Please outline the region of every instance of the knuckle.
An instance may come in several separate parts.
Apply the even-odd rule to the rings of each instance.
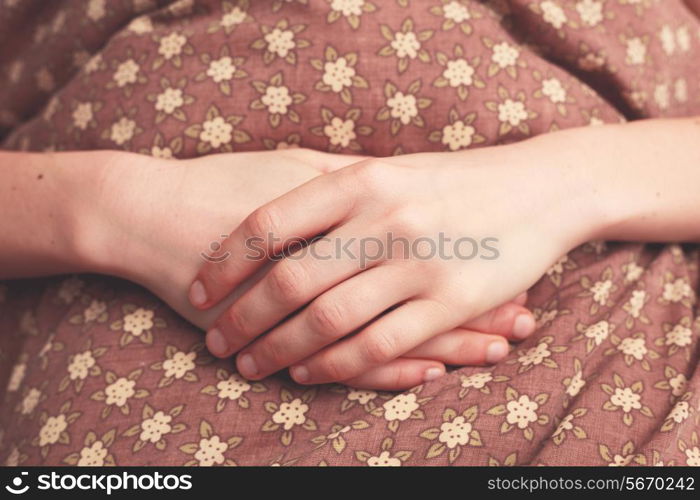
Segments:
[[[299,265],[289,263],[289,261],[285,261],[279,263],[270,273],[270,282],[271,290],[275,297],[280,301],[286,303],[298,302],[303,296],[305,287],[304,283],[305,279]]]
[[[392,336],[384,329],[379,329],[370,332],[367,339],[364,344],[365,357],[371,364],[376,365],[388,362],[396,357],[396,342]]]
[[[245,227],[247,236],[262,238],[266,241],[269,234],[277,234],[277,228],[280,227],[279,218],[274,208],[270,206],[264,206],[253,211],[245,220]]]
[[[267,361],[266,365],[268,365],[274,370],[280,369],[283,367],[287,366],[287,356],[288,350],[276,340],[274,340],[271,336],[262,341],[255,355],[256,358],[263,359]]]
[[[338,335],[343,333],[343,328],[345,316],[337,302],[326,299],[318,299],[309,306],[309,320],[312,330],[325,338],[335,339]]]
[[[340,363],[338,359],[332,356],[326,356],[320,360],[318,372],[322,374],[326,380],[330,381],[337,382],[350,378],[351,376],[346,367]]]
[[[386,188],[390,185],[388,175],[391,168],[387,163],[375,160],[359,162],[351,171],[353,180],[362,187],[365,192],[374,193]]]
[[[405,235],[416,236],[421,235],[423,230],[426,226],[425,221],[425,216],[421,209],[417,207],[411,207],[406,206],[395,209],[389,216],[390,226],[396,233]]]
[[[239,335],[247,340],[251,335],[248,326],[248,322],[239,307],[233,306],[229,310],[227,314],[227,319],[229,323],[237,335]]]

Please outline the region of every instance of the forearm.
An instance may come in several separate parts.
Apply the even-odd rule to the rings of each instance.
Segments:
[[[5,279],[77,272],[97,271],[96,253],[101,237],[95,204],[103,188],[102,175],[118,153],[104,151],[65,153],[26,153],[1,151],[0,156],[0,278]]]
[[[551,179],[545,189],[563,192],[562,201],[570,200],[575,210],[576,220],[561,220],[562,232],[565,226],[575,225],[576,243],[592,239],[667,242],[674,241],[700,241],[700,136],[700,117],[683,119],[649,120],[630,123],[568,130],[539,137],[523,143],[523,154],[531,154],[533,158],[542,158],[541,150],[553,157],[554,161],[543,167],[552,171],[543,177]]]

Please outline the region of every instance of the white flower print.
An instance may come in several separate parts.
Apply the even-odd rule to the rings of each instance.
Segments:
[[[405,33],[399,31],[394,34],[394,39],[390,45],[396,51],[398,59],[408,57],[412,59],[416,58],[420,49],[421,45],[416,36],[415,33],[409,31]]]
[[[470,14],[466,6],[454,0],[449,3],[443,6],[443,12],[446,19],[454,21],[456,23],[461,23],[465,21],[470,19]]]
[[[550,346],[545,342],[541,342],[536,346],[529,349],[523,354],[518,358],[518,362],[520,362],[523,366],[536,365],[540,364],[548,357],[552,355],[548,348]]]
[[[146,16],[141,16],[132,20],[127,27],[128,30],[133,32],[137,34],[142,34],[147,33],[153,31],[153,27],[152,22],[150,18]]]
[[[594,324],[587,327],[584,333],[585,337],[589,338],[593,340],[596,346],[600,345],[608,336],[610,332],[610,326],[609,322],[605,320],[601,320]]]
[[[87,5],[86,16],[93,21],[98,21],[104,17],[106,13],[106,0],[90,0]]]
[[[124,377],[121,377],[105,388],[105,393],[106,397],[105,402],[108,405],[114,405],[118,407],[122,407],[127,403],[128,399],[135,395],[134,385],[135,387],[135,380],[130,380]]]
[[[552,436],[556,436],[562,433],[573,429],[572,421],[575,415],[571,414],[567,414],[562,420],[555,431]]]
[[[623,306],[624,310],[628,312],[633,318],[640,318],[641,311],[645,304],[647,299],[647,292],[644,290],[634,290],[628,302]]]
[[[178,55],[180,55],[184,46],[187,42],[187,38],[183,35],[179,33],[174,32],[160,39],[158,53],[168,60]]]
[[[332,91],[337,93],[342,91],[344,87],[350,87],[353,82],[353,78],[356,74],[355,68],[349,66],[345,57],[338,57],[338,59],[334,61],[327,61],[324,65],[324,73],[322,79],[325,84],[331,87]]]
[[[640,409],[642,408],[640,395],[632,391],[631,387],[619,388],[621,387],[616,387],[613,394],[610,397],[610,402],[614,405],[622,408],[625,413],[629,413],[634,409]]]
[[[440,433],[438,438],[439,442],[445,443],[447,447],[451,449],[457,446],[465,446],[470,440],[470,433],[472,430],[472,424],[466,421],[465,416],[459,415],[450,422],[442,422],[440,429]]]
[[[671,389],[672,395],[677,397],[681,395],[685,392],[685,388],[687,387],[687,379],[684,374],[680,373],[675,376],[669,379],[668,382]]]
[[[535,401],[531,400],[527,395],[521,395],[517,400],[509,401],[506,406],[508,413],[506,419],[509,424],[516,424],[519,429],[526,429],[533,422],[537,421],[538,417],[536,411],[540,405]]]
[[[223,117],[217,116],[209,120],[205,121],[202,125],[202,130],[199,136],[200,140],[210,143],[213,148],[217,148],[230,142],[232,138],[233,126],[225,121]]]
[[[447,65],[443,73],[443,77],[447,79],[451,87],[458,87],[462,85],[470,86],[473,82],[473,76],[475,72],[474,68],[463,58],[447,61]]]
[[[214,435],[209,438],[203,438],[199,440],[199,449],[195,452],[194,457],[198,462],[200,466],[209,466],[222,464],[225,460],[223,453],[229,448],[228,444],[220,440],[219,436]]]
[[[281,58],[285,58],[289,53],[292,50],[296,47],[296,43],[294,39],[294,32],[291,30],[283,30],[279,28],[275,28],[270,33],[266,34],[264,38],[267,44],[267,50],[272,53],[275,54]]]
[[[683,78],[678,78],[674,83],[674,97],[678,102],[685,103],[688,99],[688,89],[686,80]]]
[[[167,147],[162,148],[158,146],[153,146],[151,150],[151,156],[156,158],[167,159],[173,159],[173,154],[171,148]]]
[[[305,415],[309,408],[309,406],[303,402],[301,398],[296,398],[289,403],[285,402],[281,403],[279,409],[273,414],[272,418],[273,422],[283,425],[285,432],[291,429],[296,425],[302,425],[307,420]]]
[[[35,388],[31,388],[27,393],[23,399],[20,406],[20,410],[21,414],[26,415],[32,414],[40,400],[42,395],[41,391]]]
[[[689,403],[686,401],[678,401],[669,414],[667,418],[671,419],[677,423],[680,423],[687,419],[689,415]]]
[[[225,380],[219,381],[216,386],[217,391],[217,396],[222,399],[236,400],[242,396],[243,394],[251,389],[251,385],[244,379],[237,374],[232,374]]]
[[[86,323],[96,321],[101,315],[107,311],[107,305],[105,302],[93,299],[89,305],[89,306],[84,309],[83,314],[83,318]]]
[[[676,29],[676,39],[678,47],[681,51],[686,52],[690,50],[691,39],[689,31],[687,26],[682,26]]]
[[[121,117],[120,119],[112,124],[110,131],[110,139],[120,146],[127,142],[133,137],[136,126],[135,121],[125,117]]]
[[[642,360],[648,351],[645,344],[645,339],[642,337],[635,338],[627,337],[618,344],[617,349],[626,355],[632,356],[634,358],[638,360]]]
[[[140,67],[133,59],[129,59],[119,64],[113,76],[113,78],[118,87],[123,87],[126,85],[136,82]]]
[[[393,466],[397,467],[402,465],[401,460],[396,457],[391,457],[390,452],[388,451],[384,451],[378,456],[373,456],[367,459],[367,466]]]
[[[371,400],[375,399],[378,395],[375,391],[369,390],[365,390],[350,388],[346,398],[351,401],[357,401],[359,404],[364,405],[368,404]]]
[[[692,290],[689,284],[683,278],[679,278],[669,283],[665,283],[664,286],[662,298],[667,301],[675,303],[683,300],[683,299],[692,297]]]
[[[678,323],[669,331],[665,335],[664,344],[668,346],[674,345],[680,347],[684,347],[690,345],[692,341],[692,330],[688,327],[680,323]]]
[[[669,107],[670,103],[670,92],[668,84],[664,83],[662,84],[658,84],[655,86],[653,96],[656,103],[661,109],[665,109]]]
[[[398,421],[404,421],[410,418],[411,415],[419,406],[415,392],[414,393],[400,394],[383,404],[384,410],[384,418],[389,421],[397,420]]]
[[[170,423],[172,420],[172,416],[166,414],[162,411],[157,411],[153,416],[142,421],[141,426],[141,432],[139,438],[141,441],[146,442],[157,443],[161,439],[163,435],[170,433],[172,429]]]
[[[80,452],[80,457],[77,463],[78,466],[104,466],[104,460],[108,453],[108,449],[104,447],[103,441],[97,440],[90,446],[85,446]]]
[[[522,121],[527,119],[528,115],[523,102],[510,99],[507,99],[503,102],[498,104],[498,119],[502,122],[507,123],[514,127],[518,126]]]
[[[185,376],[184,375],[195,368],[194,360],[198,354],[195,352],[186,353],[178,350],[173,356],[174,357],[168,359],[163,362],[163,368],[165,372],[165,377],[172,377],[179,379]]]
[[[480,389],[484,387],[489,382],[493,380],[493,375],[489,372],[481,372],[467,376],[462,378],[461,383],[462,388],[471,388]]]
[[[520,52],[518,48],[506,42],[502,42],[493,46],[491,60],[503,69],[515,65],[518,59]]]
[[[69,375],[71,380],[82,380],[88,377],[90,369],[97,363],[91,351],[89,350],[72,356],[68,369]]]
[[[240,24],[244,22],[247,16],[246,12],[238,7],[236,7],[231,10],[223,15],[220,20],[220,25],[225,28],[231,28]]]
[[[172,113],[184,104],[183,94],[181,89],[177,88],[167,88],[157,96],[156,100],[155,109],[158,111],[162,111],[168,114]]]
[[[557,29],[560,29],[567,22],[567,18],[565,12],[558,4],[551,0],[544,0],[540,5],[545,22],[549,23]]]
[[[645,43],[640,37],[633,37],[626,40],[626,62],[630,65],[643,65],[646,59],[647,48]]]
[[[219,59],[213,60],[210,63],[206,73],[210,77],[217,83],[232,79],[233,76],[237,69],[232,62],[232,58],[228,56],[224,56]]]
[[[62,432],[67,428],[68,424],[65,414],[60,414],[56,416],[50,416],[42,427],[39,432],[39,446],[42,447],[49,444],[53,444],[57,442]]]
[[[585,380],[583,378],[583,373],[579,370],[572,376],[568,385],[566,389],[566,393],[571,397],[575,397],[586,384]]]
[[[626,266],[625,277],[625,281],[632,282],[636,281],[640,278],[644,271],[644,269],[635,262],[631,262]]]
[[[154,325],[153,319],[155,311],[143,308],[139,308],[124,316],[123,321],[123,330],[137,337],[141,335],[145,331],[150,330]]]
[[[700,448],[696,446],[695,447],[686,449],[685,452],[687,458],[685,463],[689,466],[693,466],[697,467],[700,466]]]
[[[398,90],[392,97],[387,100],[387,104],[390,109],[391,117],[399,119],[402,124],[405,125],[409,124],[414,117],[418,115],[418,110],[415,96],[411,94],[405,94]]]
[[[73,124],[75,127],[81,130],[85,130],[93,118],[93,112],[92,105],[89,101],[84,103],[78,103],[72,114]]]
[[[603,7],[602,2],[595,0],[581,0],[576,3],[575,7],[583,23],[588,26],[592,27],[597,25],[603,20]]]
[[[288,111],[288,107],[292,104],[293,100],[289,92],[289,89],[285,86],[277,86],[271,85],[266,88],[265,94],[261,98],[262,103],[268,108],[269,113],[274,114],[286,114]]]
[[[566,101],[566,91],[562,85],[560,80],[556,78],[550,78],[542,81],[542,92],[545,96],[549,98],[551,102],[555,103],[562,103]]]
[[[460,149],[469,147],[472,143],[472,139],[476,131],[473,126],[465,124],[461,119],[451,124],[447,124],[442,131],[442,144],[447,145],[452,152]]]
[[[662,48],[667,55],[673,55],[676,49],[676,43],[675,34],[669,25],[665,24],[659,33],[659,37],[661,42]]]
[[[606,280],[597,281],[590,289],[590,291],[593,295],[593,301],[601,305],[605,305],[609,298],[613,284],[612,280]]]
[[[26,363],[21,362],[16,364],[15,364],[11,373],[6,390],[8,392],[12,392],[17,391],[21,384],[25,376],[27,367]]]
[[[343,16],[349,17],[352,16],[360,16],[362,13],[362,8],[366,0],[332,0],[331,5],[331,9],[334,11],[341,12]]]
[[[333,117],[330,124],[325,125],[323,129],[324,134],[329,138],[330,144],[336,146],[347,147],[351,141],[355,139],[356,135],[354,131],[355,127],[354,121],[350,119],[344,120],[339,117]]]

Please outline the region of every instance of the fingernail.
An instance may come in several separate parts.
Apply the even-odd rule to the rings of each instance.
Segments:
[[[197,280],[192,283],[189,292],[189,299],[192,304],[197,307],[201,306],[207,302],[207,296],[206,291],[202,282]]]
[[[486,355],[486,361],[489,363],[495,363],[503,359],[508,353],[508,348],[506,342],[495,341],[489,344],[487,348]]]
[[[514,337],[521,339],[526,337],[533,333],[535,329],[535,320],[531,315],[527,314],[521,314],[516,317],[513,327],[512,332]]]
[[[426,370],[424,376],[424,381],[427,382],[434,380],[442,376],[443,374],[443,370],[437,367],[431,367]]]
[[[222,333],[218,328],[214,328],[209,330],[206,336],[206,343],[208,348],[210,352],[216,356],[224,357],[228,353],[229,347],[228,343],[226,339]]]
[[[255,361],[252,355],[248,353],[241,355],[238,359],[238,367],[241,374],[247,377],[255,377],[258,373],[258,369]]]
[[[290,368],[290,372],[294,380],[300,383],[307,383],[310,379],[310,375],[308,370],[304,365],[299,365]]]

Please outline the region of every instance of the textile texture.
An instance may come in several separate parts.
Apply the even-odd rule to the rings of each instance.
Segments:
[[[144,289],[117,279],[88,275],[4,282],[0,292],[0,464],[145,465],[518,465],[700,465],[700,377],[698,370],[700,321],[697,306],[699,246],[590,242],[562,257],[530,291],[528,305],[537,317],[537,332],[496,366],[456,368],[442,378],[400,393],[360,390],[335,384],[302,388],[282,374],[255,383],[239,377],[230,361],[208,357],[199,332]],[[121,149],[164,157],[190,158],[211,153],[302,146],[326,151],[384,156],[427,151],[450,151],[511,142],[558,129],[643,118],[700,114],[700,22],[679,0],[231,0],[227,1],[81,0],[66,1],[6,0],[0,3],[0,136],[6,149],[46,151]]]

